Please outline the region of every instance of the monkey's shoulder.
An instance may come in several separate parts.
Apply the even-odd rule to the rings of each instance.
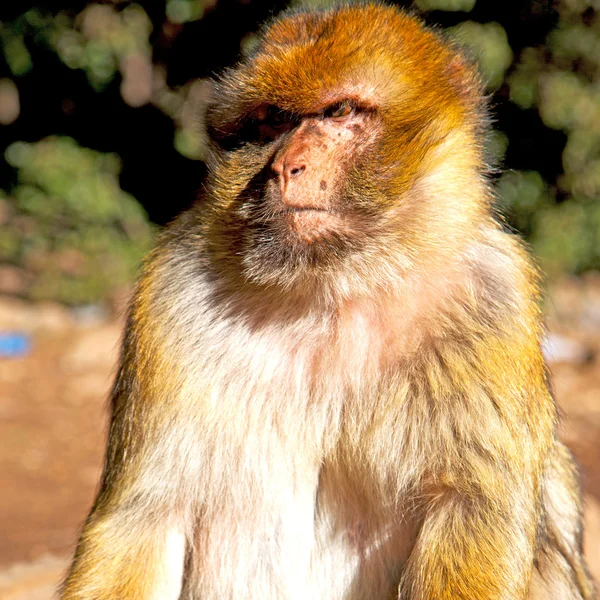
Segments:
[[[193,214],[188,211],[165,229],[158,238],[155,248],[145,257],[134,291],[130,307],[128,329],[134,333],[138,330],[145,330],[155,332],[172,327],[175,321],[185,321],[188,315],[196,314],[201,311],[202,300],[207,294],[208,285],[206,278],[208,260],[205,249],[205,243]]]
[[[536,265],[526,246],[519,236],[495,225],[490,227],[486,227],[479,239],[472,245],[467,254],[467,258],[471,275],[477,288],[496,298],[497,303],[518,306],[524,310],[528,304],[538,304],[540,295],[540,275]]]

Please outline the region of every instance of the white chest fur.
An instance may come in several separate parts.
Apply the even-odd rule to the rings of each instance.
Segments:
[[[195,443],[203,447],[202,460],[195,465],[200,497],[194,547],[186,592],[190,598],[355,599],[389,594],[390,571],[397,574],[410,549],[412,526],[393,513],[393,502],[378,506],[369,499],[373,492],[368,481],[355,481],[340,461],[339,444],[348,444],[347,415],[353,413],[350,404],[372,405],[382,400],[373,391],[387,387],[376,380],[384,378],[383,347],[399,339],[383,327],[374,307],[351,305],[343,313],[325,314],[310,311],[298,317],[291,308],[263,306],[261,314],[248,315],[247,306],[214,312],[207,303],[206,311],[197,311],[194,322],[185,322],[186,307],[174,307],[174,320],[186,333],[176,351],[187,372],[180,394],[196,403]]]

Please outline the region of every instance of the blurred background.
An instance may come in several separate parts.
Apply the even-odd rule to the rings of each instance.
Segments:
[[[253,47],[259,25],[289,6],[329,6],[328,0],[160,0],[144,1],[21,0],[0,2],[0,490],[0,598],[49,600],[92,500],[100,471],[106,427],[106,396],[114,369],[124,308],[140,260],[161,228],[194,200],[205,176],[206,138],[202,119],[209,79]],[[394,3],[420,12],[425,20],[458,39],[479,63],[489,91],[495,130],[488,143],[489,160],[499,167],[495,176],[498,210],[526,238],[546,276],[548,329],[545,349],[553,372],[557,398],[564,415],[560,433],[582,465],[586,510],[586,551],[593,573],[600,578],[600,228],[600,0],[417,0]]]

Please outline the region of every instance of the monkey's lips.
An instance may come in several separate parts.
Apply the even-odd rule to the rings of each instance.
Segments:
[[[296,236],[305,243],[310,244],[318,240],[329,237],[333,234],[338,234],[346,229],[343,218],[337,213],[327,209],[316,208],[312,207],[294,207],[283,210],[279,213],[279,217],[283,220],[292,235]]]

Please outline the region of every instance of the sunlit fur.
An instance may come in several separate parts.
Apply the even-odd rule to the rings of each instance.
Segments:
[[[376,3],[321,12],[291,12],[265,30],[256,53],[221,78],[208,117],[214,145],[210,177],[200,203],[171,226],[145,264],[130,314],[112,404],[112,421],[103,483],[62,592],[64,600],[203,599],[458,600],[591,599],[593,592],[582,561],[578,483],[569,454],[555,439],[556,414],[539,345],[541,331],[536,273],[519,241],[494,220],[482,149],[487,120],[481,85],[470,64],[453,47],[404,12]],[[262,179],[278,144],[248,140],[242,134],[256,108],[270,104],[300,116],[310,114],[342,93],[375,108],[365,143],[330,166],[340,186],[334,199],[349,229],[304,242],[274,222],[261,203]]]

